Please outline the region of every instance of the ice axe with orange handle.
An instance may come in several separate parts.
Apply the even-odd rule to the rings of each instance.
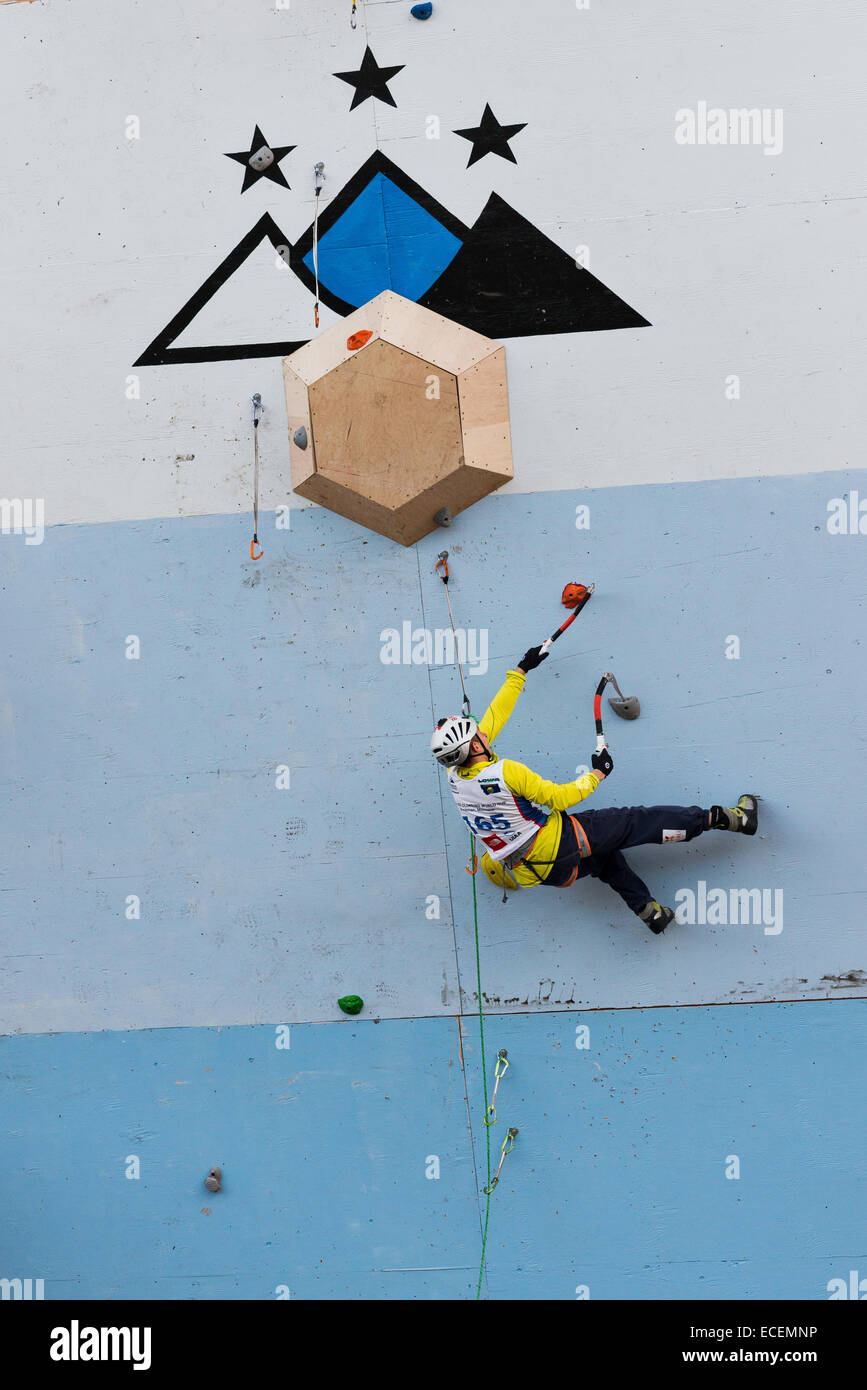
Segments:
[[[561,596],[561,601],[564,606],[572,610],[571,614],[562,624],[540,647],[540,655],[547,655],[553,645],[575,620],[592,595],[595,589],[595,583],[588,586],[573,582],[566,585]]]
[[[597,736],[597,754],[605,745],[601,719],[601,699],[607,685],[612,683],[617,693],[617,698],[609,698],[608,702],[613,711],[625,720],[634,720],[640,716],[640,704],[637,697],[624,697],[613,673],[608,672],[603,675],[597,688],[594,699],[594,712]],[[564,588],[561,598],[562,605],[572,610],[570,615],[558,629],[540,646],[540,655],[547,654],[555,642],[575,620],[594,592],[595,585],[586,586],[576,582],[570,582]]]
[[[620,690],[619,686],[613,673],[604,673],[597,687],[594,697],[594,714],[596,729],[596,753],[601,752],[606,745],[601,719],[601,699],[607,684],[612,684],[617,692],[618,698],[609,698],[608,704],[620,717],[626,720],[633,720],[638,718],[640,713],[640,704],[637,697],[625,697]]]

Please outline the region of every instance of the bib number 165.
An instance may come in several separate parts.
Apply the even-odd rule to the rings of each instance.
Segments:
[[[503,814],[494,813],[487,817],[481,816],[471,817],[467,814],[462,817],[473,833],[484,833],[494,830],[507,831],[511,828],[509,821]]]

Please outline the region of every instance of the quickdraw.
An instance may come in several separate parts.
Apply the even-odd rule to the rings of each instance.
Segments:
[[[314,183],[315,205],[314,213],[312,255],[315,287],[314,320],[315,327],[319,327],[319,306],[318,241],[319,200],[324,180],[324,163],[320,161],[314,165]],[[355,5],[353,0],[353,16],[355,9]],[[353,29],[355,26],[355,22],[353,17]]]
[[[439,555],[434,568],[437,573],[442,569],[440,576],[445,587],[447,601],[455,651],[463,694],[462,714],[466,717],[470,717],[470,703],[466,688],[458,641],[456,633],[449,589],[448,551],[443,551]]]
[[[496,1110],[496,1101],[500,1082],[508,1069],[509,1063],[506,1049],[501,1049],[497,1057],[494,1075],[494,1086],[492,1096],[484,1120],[486,1126],[492,1126],[497,1123]]]
[[[260,415],[263,409],[261,394],[257,392],[251,398],[253,414],[254,444],[254,532],[250,547],[250,560],[259,560],[264,552],[258,539],[259,468],[258,427]],[[257,554],[255,549],[256,545],[261,546]]]
[[[518,1134],[518,1129],[513,1127],[509,1129],[501,1147],[501,1155],[499,1164],[495,1175],[488,1186],[483,1189],[485,1195],[490,1195],[494,1190],[497,1187],[505,1160],[506,1155],[511,1152],[514,1147],[514,1141]]]

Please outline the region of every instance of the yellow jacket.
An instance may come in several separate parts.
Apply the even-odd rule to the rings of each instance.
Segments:
[[[557,784],[542,778],[522,763],[503,759],[503,775],[505,783],[514,794],[556,812],[563,812],[587,798],[598,786],[602,779],[594,771],[566,784]],[[548,875],[560,844],[562,820],[560,815],[552,815],[533,840],[525,857],[536,866],[536,873],[522,865],[505,870],[506,888],[533,886]],[[525,682],[526,675],[510,669],[505,681],[478,723],[479,731],[485,735],[492,747],[492,761],[499,761],[499,756],[493,748],[493,742],[508,722]],[[485,874],[498,886],[503,886],[504,870],[502,863],[495,863],[486,852],[481,861]],[[469,768],[460,766],[455,769],[459,778],[470,779],[485,771],[486,764],[479,763]]]

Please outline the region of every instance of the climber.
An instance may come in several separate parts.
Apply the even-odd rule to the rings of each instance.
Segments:
[[[637,845],[691,840],[708,829],[719,829],[755,835],[757,827],[757,796],[743,795],[734,809],[715,805],[710,808],[667,806],[607,808],[582,813],[580,819],[566,812],[587,798],[613,770],[613,759],[607,747],[592,755],[592,772],[564,785],[545,780],[523,764],[500,758],[491,745],[510,718],[527,675],[548,657],[537,647],[530,648],[507,678],[478,723],[468,715],[440,718],[431,740],[431,752],[448,771],[449,786],[461,815],[484,852],[481,861],[486,877],[505,890],[543,885],[566,888],[581,878],[595,877],[612,887],[655,935],[664,931],[676,914],[653,898],[648,888],[627,863],[621,850]]]

